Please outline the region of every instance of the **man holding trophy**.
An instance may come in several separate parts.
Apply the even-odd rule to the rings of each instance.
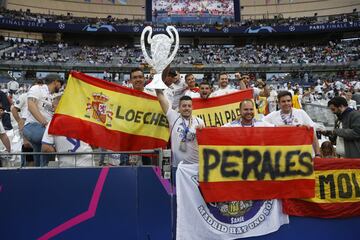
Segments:
[[[177,30],[173,26],[169,26],[165,29],[170,37],[164,34],[158,34],[151,38],[152,32],[152,28],[149,26],[143,30],[141,37],[141,46],[145,59],[156,71],[153,81],[146,86],[155,90],[162,109],[166,115],[170,126],[172,157],[172,166],[175,167],[181,162],[189,164],[198,162],[198,146],[196,138],[196,129],[204,127],[205,125],[202,119],[192,116],[192,99],[188,96],[181,97],[179,101],[179,112],[173,110],[163,92],[167,87],[164,83],[162,77],[162,73],[167,66],[171,63],[174,58],[179,46],[179,38]],[[149,57],[145,46],[145,32],[150,31],[146,41],[150,44],[152,58]],[[175,40],[175,46],[171,55],[169,56],[172,44]],[[176,33],[174,40],[174,36],[172,32]]]

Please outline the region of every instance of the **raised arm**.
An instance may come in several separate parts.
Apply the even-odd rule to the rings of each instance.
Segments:
[[[165,114],[166,114],[169,108],[169,103],[163,92],[163,90],[159,89],[155,89],[158,100],[160,103],[162,109]]]

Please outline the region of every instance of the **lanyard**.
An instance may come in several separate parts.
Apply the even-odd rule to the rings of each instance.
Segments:
[[[182,118],[182,121],[181,126],[183,127],[184,131],[183,137],[181,141],[184,142],[186,141],[186,138],[192,125],[192,118],[189,119],[189,122],[188,126],[186,126],[186,122],[184,118]]]
[[[293,123],[294,118],[292,112],[292,111],[291,109],[290,115],[285,114],[281,112],[280,113],[281,118],[284,124],[287,125],[292,125]]]

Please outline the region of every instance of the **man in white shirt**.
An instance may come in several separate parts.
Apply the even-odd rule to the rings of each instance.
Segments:
[[[278,94],[278,101],[280,109],[279,111],[272,112],[263,118],[264,121],[277,126],[304,126],[314,128],[313,149],[314,149],[315,156],[320,156],[320,149],[318,141],[315,130],[315,124],[304,110],[298,109],[292,107],[292,96],[290,92],[286,91],[283,91]]]
[[[273,88],[275,87],[270,86],[270,94],[268,98],[267,98],[269,110],[269,112],[272,112],[276,111],[277,105],[277,91]]]
[[[180,98],[179,105],[179,113],[171,108],[162,90],[155,90],[162,109],[166,115],[170,126],[172,158],[172,166],[175,167],[181,162],[188,164],[194,163],[198,163],[198,145],[196,137],[196,129],[204,127],[205,125],[202,119],[192,116],[192,99],[188,96],[184,96]]]
[[[240,110],[240,114],[239,118],[231,122],[225,124],[224,127],[271,127],[275,125],[259,120],[254,119],[255,114],[255,110],[253,101],[250,99],[244,99],[240,104],[239,106]]]
[[[170,69],[165,83],[169,88],[165,90],[164,89],[164,94],[166,94],[171,102],[172,109],[178,109],[179,105],[180,98],[183,96],[188,87],[183,78],[182,80],[179,72],[173,69]],[[169,86],[168,83],[172,83]]]
[[[200,83],[199,87],[199,91],[197,92],[191,92],[187,91],[185,94],[186,96],[190,96],[192,98],[197,98],[208,99],[211,93],[212,93],[212,89],[210,83],[205,81],[204,81]]]
[[[50,121],[53,115],[54,111],[52,103],[52,98],[51,94],[58,93],[63,84],[60,76],[56,74],[50,74],[45,77],[45,85],[35,85],[31,87],[28,93],[27,99],[28,107],[28,113],[26,117],[25,124],[23,131],[24,136],[28,139],[32,146],[35,152],[41,152],[41,141],[47,125]],[[48,162],[48,157],[44,156],[34,155],[35,166],[46,166]]]
[[[268,97],[270,96],[270,92],[268,87],[266,83],[261,79],[257,79],[253,88],[253,95],[254,99],[256,99],[261,96],[262,97]],[[236,76],[235,77],[239,79],[239,84],[240,90],[243,90],[251,88],[250,83],[250,76],[246,74],[245,75],[241,75],[238,73],[234,75]]]
[[[196,87],[196,83],[195,78],[193,74],[186,74],[185,77],[185,81],[187,85],[187,89],[184,94],[184,95],[189,96],[192,98],[197,97],[199,97],[199,87]]]
[[[212,93],[211,93],[210,97],[213,97],[225,95],[238,91],[236,89],[232,89],[229,84],[228,74],[224,72],[223,72],[219,74],[218,85],[219,85],[219,89],[218,89]]]
[[[155,93],[153,90],[145,88],[145,79],[144,72],[139,68],[135,68],[131,70],[130,77],[130,83],[133,89],[147,93],[151,95],[155,95]]]
[[[19,96],[14,103],[11,109],[11,111],[15,120],[17,121],[19,130],[21,135],[23,138],[23,143],[21,151],[24,152],[33,152],[33,149],[29,141],[24,137],[23,136],[23,129],[28,112],[27,97],[28,94],[29,93],[25,92],[20,95]],[[21,159],[22,166],[30,166],[33,162],[33,156],[29,155],[26,156],[22,154]],[[39,80],[35,82],[35,85],[41,85],[44,83],[40,80]]]
[[[352,99],[352,95],[351,91],[347,91],[346,93],[345,91],[345,97],[348,103],[348,107],[353,108],[351,109],[357,110],[357,105],[356,101]]]
[[[54,135],[50,135],[48,132],[50,123],[48,124],[42,138],[42,152],[56,152],[65,153],[88,152],[92,152],[92,148],[86,143],[82,141],[75,139],[63,136]],[[59,167],[90,167],[95,165],[93,160],[92,155],[86,155],[77,155],[73,156],[67,155],[59,155]],[[57,96],[53,101],[53,107],[55,110],[60,100],[61,96]]]

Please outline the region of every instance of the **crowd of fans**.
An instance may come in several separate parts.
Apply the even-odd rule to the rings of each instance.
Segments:
[[[10,18],[16,20],[28,20],[35,21],[39,23],[45,23],[50,22],[61,23],[98,24],[136,25],[141,26],[151,24],[141,19],[130,19],[124,18],[122,19],[110,16],[110,15],[106,18],[75,17],[70,12],[66,15],[43,14],[33,13],[29,10],[22,10],[18,11],[1,8],[0,11],[0,18],[3,17]],[[353,12],[353,13],[324,16],[319,16],[295,18],[285,18],[280,15],[275,18],[253,19],[244,19],[239,22],[229,21],[225,21],[223,24],[230,27],[253,26],[295,26],[326,23],[352,23],[360,20],[360,16],[359,12]],[[179,0],[165,1],[161,1],[156,1],[158,10],[152,13],[154,16],[158,16],[164,9],[167,10],[174,11],[178,14],[189,14],[189,12],[195,12],[198,7],[202,12],[205,7],[210,7],[212,15],[228,16],[233,9],[232,7],[233,1],[223,0],[220,5],[211,0],[197,2],[185,0]],[[186,26],[196,27],[196,24],[192,24],[174,22],[175,25],[179,27],[188,27]],[[172,2],[178,2],[179,6],[168,4]],[[204,24],[197,24],[203,26],[213,26],[213,24],[208,25]],[[221,23],[216,23],[217,25]]]
[[[330,42],[326,45],[296,46],[274,45],[270,44],[262,45],[248,45],[240,47],[232,45],[200,45],[196,48],[189,45],[181,45],[176,55],[174,62],[176,64],[264,64],[322,64],[345,63],[355,62],[359,60],[360,48],[359,39],[354,41]],[[119,45],[111,47],[80,46],[72,45],[66,43],[52,44],[47,44],[36,41],[22,42],[10,40],[10,47],[4,50],[1,56],[1,61],[14,61],[44,63],[58,63],[104,65],[115,65],[138,64],[145,63],[140,46],[135,46]]]
[[[328,102],[335,97],[343,97],[350,108],[355,110],[360,108],[360,82],[355,72],[351,72],[349,78],[341,80],[318,79],[314,85],[310,86],[304,86],[294,82],[288,82],[284,84],[258,79],[256,74],[234,73],[235,79],[230,79],[228,73],[219,73],[213,83],[207,79],[203,79],[200,85],[196,84],[194,76],[191,74],[181,75],[179,71],[170,70],[164,83],[169,87],[165,92],[171,107],[177,109],[179,98],[184,95],[194,98],[198,97],[205,98],[214,97],[229,94],[240,89],[249,88],[254,88],[254,98],[259,115],[265,115],[278,110],[277,96],[280,92],[287,91],[291,93],[294,108],[304,109],[307,113],[316,123],[316,129],[320,131],[326,131],[325,125],[335,122],[334,116],[327,108]],[[45,94],[41,89],[52,89],[46,97],[49,108],[44,108],[42,111],[50,114],[48,118],[39,119],[44,122],[39,122],[38,118],[34,118],[32,124],[40,124],[44,131],[49,122],[55,106],[51,107],[51,101],[48,99],[55,99],[59,100],[58,92],[62,87],[63,82],[59,76],[52,74],[51,78],[45,77],[45,84],[38,81],[29,90],[28,86],[20,86],[16,81],[12,80],[2,89],[1,94],[7,97],[1,99],[0,116],[4,130],[0,129],[0,137],[7,151],[20,151],[19,146],[15,147],[14,140],[18,145],[20,137],[19,132],[24,126],[24,122],[21,123],[21,117],[14,118],[19,119],[17,132],[13,131],[14,119],[11,123],[10,117],[5,117],[11,112],[15,117],[18,111],[27,111],[26,120],[29,116],[29,110],[19,110],[23,107],[28,108],[19,102],[25,101],[30,98],[34,101],[28,94]],[[145,84],[151,79],[151,74],[145,79],[141,69],[136,69],[136,72],[132,71],[128,82],[123,84],[128,87],[154,95],[155,93],[146,88]],[[39,166],[46,166],[48,160],[41,161],[40,159],[35,158],[35,163]],[[5,131],[11,131],[11,141],[3,140]],[[37,144],[37,151],[41,151],[41,138],[36,142],[31,142],[31,145]],[[24,134],[30,136],[32,131],[26,132],[29,127],[25,122]],[[92,157],[89,167],[94,165],[94,160]],[[142,73],[143,78],[135,78],[136,74],[141,75]],[[314,106],[322,106],[321,109],[314,109]],[[321,143],[328,139],[319,138]],[[71,160],[66,166],[72,166]],[[11,104],[4,105],[7,100]],[[84,144],[88,150],[92,148]],[[48,148],[48,150],[56,151],[56,149]],[[132,159],[128,157],[126,162]],[[208,86],[204,89],[204,84]],[[27,149],[23,147],[23,152]],[[43,105],[38,106],[40,109]]]
[[[70,12],[66,15],[44,14],[36,13],[32,13],[29,9],[25,10],[15,11],[17,10],[11,10],[3,8],[0,8],[0,18],[3,17],[10,18],[16,20],[22,20],[35,21],[39,23],[48,23],[46,22],[54,23],[85,24],[107,24],[130,25],[142,25],[145,21],[142,19],[134,19],[130,20],[126,18],[122,19],[116,18],[109,15],[107,18],[99,18],[79,17],[73,16]]]

